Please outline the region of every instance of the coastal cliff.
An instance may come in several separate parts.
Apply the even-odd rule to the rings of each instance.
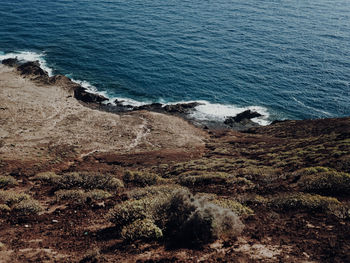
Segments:
[[[218,262],[350,262],[350,118],[277,122],[263,127],[253,127],[242,132],[229,129],[200,129],[180,117],[141,109],[136,111],[115,113],[98,110],[102,97],[93,95],[63,76],[50,77],[34,63],[21,67],[11,67],[12,63],[0,66],[0,222],[0,259],[7,262]],[[174,205],[175,199],[186,207],[190,202],[189,212],[176,207],[171,210],[166,210],[166,204]],[[213,227],[207,229],[208,224],[227,225],[229,232]],[[160,209],[152,209],[160,203],[162,209],[177,215],[176,220]],[[211,219],[201,220],[206,212]],[[125,214],[133,214],[134,218],[126,218]]]

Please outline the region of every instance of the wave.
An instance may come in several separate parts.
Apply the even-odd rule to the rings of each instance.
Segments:
[[[214,103],[203,100],[184,101],[172,102],[166,102],[163,100],[157,101],[165,105],[171,105],[175,104],[196,102],[201,105],[195,107],[195,111],[190,114],[190,117],[199,121],[217,121],[223,122],[227,117],[234,116],[244,111],[249,110],[255,111],[261,114],[261,117],[253,118],[252,121],[262,125],[267,125],[271,123],[269,120],[270,115],[266,108],[259,106],[238,107],[234,105],[229,105]],[[99,90],[93,85],[87,81],[74,79],[72,73],[65,76],[67,76],[74,82],[80,85],[91,93],[98,94],[109,99],[103,103],[115,105],[115,99],[125,105],[140,106],[152,103],[153,101],[138,101],[130,98],[120,97],[114,97],[109,95],[108,92]],[[44,52],[39,53],[28,51],[5,53],[0,51],[0,62],[5,59],[16,57],[20,62],[34,61],[38,61],[41,68],[48,72],[49,76],[53,76],[54,70],[47,65]]]
[[[271,123],[269,120],[270,115],[266,107],[257,106],[239,107],[232,105],[228,105],[215,103],[211,103],[207,101],[195,101],[202,104],[194,108],[197,109],[190,115],[195,119],[205,121],[224,121],[228,117],[234,116],[247,110],[255,111],[261,114],[261,117],[253,118],[252,121],[257,123],[261,125],[267,125]]]
[[[0,61],[10,58],[17,58],[20,62],[37,61],[39,62],[41,68],[47,72],[49,76],[53,76],[53,70],[49,67],[48,66],[46,61],[44,57],[45,57],[45,53],[39,53],[27,51],[21,51],[19,52],[14,52],[8,53],[0,52]]]
[[[326,111],[321,110],[314,107],[309,106],[298,100],[294,97],[292,97],[294,101],[295,101],[302,106],[313,111],[323,114],[329,117],[333,116],[332,115],[332,114]]]

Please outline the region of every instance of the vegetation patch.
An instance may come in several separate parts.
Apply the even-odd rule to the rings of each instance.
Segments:
[[[34,180],[39,181],[46,184],[54,184],[58,182],[61,177],[55,173],[53,172],[44,172],[36,174],[33,178]]]
[[[36,200],[30,199],[26,200],[23,200],[17,204],[12,208],[12,211],[18,214],[23,215],[30,215],[37,214],[43,210],[43,208],[40,203]]]
[[[3,212],[8,212],[10,211],[18,214],[19,215],[28,215],[37,214],[43,210],[43,209],[39,202],[28,195],[23,193],[19,193],[12,191],[0,191],[0,203],[1,207],[0,210]]]
[[[143,240],[141,241],[157,240],[163,237],[163,234],[161,229],[155,225],[153,221],[149,219],[145,219],[141,220],[139,219],[126,226],[124,226],[121,232],[121,236],[124,240],[128,241]]]
[[[75,204],[79,204],[81,205],[85,203],[89,200],[92,201],[96,201],[106,199],[112,196],[110,193],[102,190],[94,190],[86,192],[84,190],[78,189],[80,190],[74,189],[72,190],[60,190],[55,193],[57,203],[58,202],[67,201],[70,203]]]
[[[229,209],[239,216],[244,216],[253,215],[254,213],[254,211],[250,208],[244,205],[243,205],[237,201],[231,199],[218,197],[212,200],[211,201],[211,202],[223,208]]]
[[[350,174],[341,172],[338,172],[335,170],[323,167],[316,167],[314,168],[310,168],[304,169],[298,172],[301,177],[298,183],[302,190],[309,192],[320,193],[333,195],[346,194],[350,194]]]
[[[15,178],[11,176],[0,176],[0,188],[4,188],[10,186],[14,186],[18,184]]]
[[[122,181],[109,174],[91,173],[83,172],[79,173],[75,172],[71,173],[66,173],[61,175],[57,175],[51,172],[47,172],[45,173],[41,173],[37,174],[34,178],[35,179],[53,186],[59,189],[70,189],[79,188],[88,190],[97,189],[107,190],[112,191],[116,191],[124,187]]]
[[[138,200],[146,197],[155,196],[171,196],[173,192],[177,190],[183,189],[185,188],[181,186],[176,184],[166,184],[168,185],[163,185],[149,186],[141,188],[135,188],[128,192],[127,194],[130,199],[136,199]]]
[[[157,175],[153,173],[144,172],[138,171],[126,171],[123,177],[124,184],[125,183],[129,185],[141,186],[141,187],[153,185],[157,184],[160,180],[161,178]]]
[[[208,172],[190,171],[192,172],[183,173],[178,179],[178,183],[184,186],[196,186],[201,185],[218,184],[222,184],[229,185],[236,184],[248,186],[253,186],[253,183],[249,180],[245,178],[239,178],[234,175],[228,174],[229,173],[217,172]]]
[[[163,192],[164,189],[159,188],[160,192],[149,195],[137,200],[129,200],[115,206],[110,212],[110,220],[120,229],[122,238],[134,240],[137,236],[134,230],[143,227],[153,230],[144,232],[151,233],[151,235],[142,234],[139,238],[144,239],[150,237],[157,239],[163,234],[165,239],[170,242],[190,246],[196,246],[211,242],[219,238],[236,236],[242,232],[243,225],[239,218],[232,210],[222,207],[210,202],[205,198],[201,196],[194,196],[186,189],[174,190],[171,192]]]
[[[321,212],[332,214],[338,217],[344,217],[344,208],[341,203],[335,198],[331,197],[327,197],[315,194],[301,193],[294,193],[288,195],[280,196],[273,198],[269,201],[269,205],[277,209],[284,210],[304,209],[308,211],[312,211]]]

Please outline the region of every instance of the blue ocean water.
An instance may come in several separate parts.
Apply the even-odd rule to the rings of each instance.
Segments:
[[[267,120],[284,118],[297,119],[350,116],[350,1],[346,0],[154,0],[72,0],[0,0],[0,59],[16,54],[19,58],[39,59],[52,74],[64,74],[93,87],[112,98],[124,98],[139,102],[171,102],[201,100],[206,104],[198,107],[197,118],[221,118],[251,106],[264,113]]]

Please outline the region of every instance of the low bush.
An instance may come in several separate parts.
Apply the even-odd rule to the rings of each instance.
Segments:
[[[302,177],[298,182],[298,184],[301,188],[304,191],[317,193],[333,195],[346,194],[350,194],[350,174],[341,172],[336,172],[338,171],[332,169],[320,167],[315,167],[317,168],[313,168],[303,169],[297,173]]]
[[[15,178],[11,176],[0,176],[0,188],[4,188],[8,186],[13,186],[18,184]]]
[[[141,241],[157,240],[163,237],[163,234],[161,229],[155,225],[153,221],[149,219],[145,219],[141,220],[139,219],[126,226],[124,226],[121,232],[121,236],[124,240],[128,241],[143,240]]]
[[[153,216],[153,199],[145,198],[138,200],[129,200],[117,205],[112,209],[110,210],[109,215],[110,221],[115,224],[117,228],[121,229],[125,226],[128,225],[137,220],[142,220],[147,218],[152,220]]]
[[[184,244],[188,246],[196,246],[211,242],[219,238],[230,237],[234,237],[240,234],[243,229],[243,225],[237,215],[230,210],[208,202],[205,198],[193,196],[189,191],[183,190],[177,191],[177,192],[162,205],[167,208],[162,211],[165,211],[166,220],[164,220],[164,235],[171,239],[172,242]]]
[[[239,216],[244,216],[253,215],[254,213],[254,211],[250,208],[246,206],[245,206],[238,202],[234,200],[230,199],[218,197],[210,201],[213,203],[223,208],[229,209]]]
[[[137,172],[130,171],[126,171],[123,177],[123,179],[124,183],[142,187],[147,186],[153,185],[157,184],[160,180],[161,179],[158,175],[151,173],[137,171]]]
[[[135,188],[127,193],[128,197],[132,199],[136,199],[138,200],[146,197],[155,196],[170,196],[173,192],[177,190],[183,189],[185,188],[181,186],[176,184],[171,184],[169,185],[163,185],[149,186],[142,188]]]
[[[41,172],[43,173],[39,173],[34,176],[33,179],[39,181],[43,183],[49,184],[53,184],[57,183],[60,178],[61,177],[53,172]]]
[[[251,186],[254,184],[252,182],[245,178],[237,178],[236,176],[221,172],[199,172],[196,171],[192,172],[188,172],[181,175],[178,179],[178,183],[184,186],[190,187],[191,186],[205,185],[214,184],[224,184],[226,185],[233,184],[246,185]]]
[[[7,205],[10,207],[14,205],[15,204],[19,203],[24,200],[28,200],[32,198],[28,195],[23,193],[19,193],[12,191],[1,191],[0,189],[0,203],[2,203]]]
[[[11,210],[11,209],[8,205],[4,204],[0,204],[0,212],[4,213],[12,211]]]
[[[12,210],[14,212],[21,215],[30,215],[37,214],[43,210],[43,208],[37,200],[29,199],[27,200],[23,200],[14,206]]]
[[[34,179],[53,186],[59,189],[69,189],[80,188],[88,190],[97,189],[113,191],[116,191],[123,187],[122,181],[109,174],[91,173],[84,172],[78,173],[79,172],[66,173],[61,175],[57,175],[51,172],[46,172],[44,173],[40,173],[35,176]]]
[[[148,220],[146,226],[152,227],[156,226],[160,229],[167,241],[190,246],[196,246],[211,242],[218,238],[228,237],[232,237],[240,234],[243,228],[243,224],[235,213],[231,210],[209,202],[204,196],[193,196],[187,189],[183,188],[178,189],[158,188],[153,187],[147,190],[145,195],[141,199],[135,200],[129,200],[115,206],[110,212],[110,220],[124,233],[120,233],[125,239],[127,235],[133,236],[137,235],[131,230],[143,225],[144,220]],[[145,239],[142,235],[140,239]],[[150,191],[152,194],[147,195]],[[132,224],[137,221],[136,225]]]
[[[55,191],[56,201],[58,202],[67,201],[70,203],[75,204],[79,204],[81,205],[87,202],[87,200],[96,201],[108,198],[112,196],[111,194],[105,191],[101,190],[94,190],[86,192],[83,190],[72,189],[74,190],[60,190],[56,192]]]
[[[23,193],[19,193],[12,191],[0,191],[0,202],[1,208],[0,208],[3,212],[8,211],[14,212],[18,214],[19,215],[28,215],[37,214],[43,210],[43,209],[39,202],[33,199],[28,195]]]
[[[277,209],[284,210],[304,209],[308,211],[324,212],[335,215],[342,218],[343,209],[342,204],[336,198],[330,197],[321,196],[316,194],[300,193],[293,193],[288,195],[280,196],[272,198],[269,202],[269,205]]]
[[[103,190],[97,189],[90,191],[86,193],[88,198],[90,198],[95,201],[106,199],[112,196],[112,194],[110,194],[110,193]]]

